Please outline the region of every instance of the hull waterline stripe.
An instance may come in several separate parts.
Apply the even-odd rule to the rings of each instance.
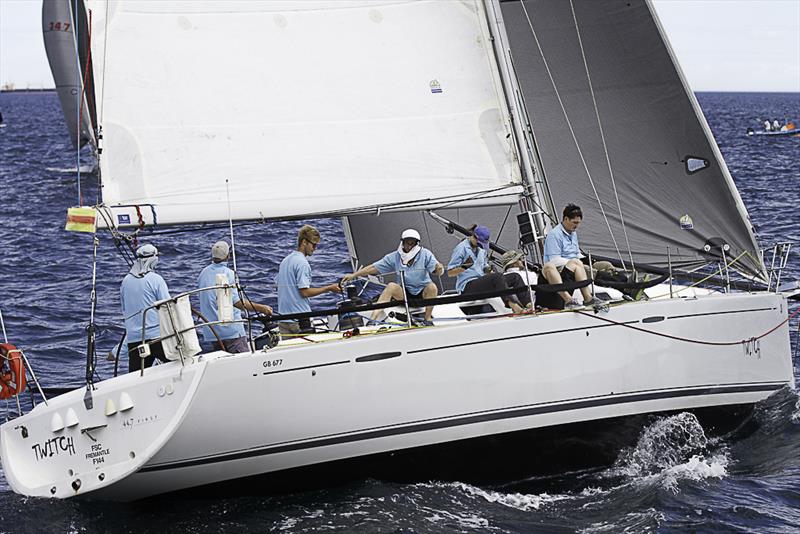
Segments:
[[[379,427],[374,429],[311,439],[306,441],[274,445],[204,457],[142,467],[138,472],[143,473],[190,467],[294,451],[328,446],[379,438],[461,426],[479,423],[606,406],[662,399],[725,394],[775,391],[789,384],[785,382],[769,382],[763,383],[715,386],[703,386],[687,389],[654,390],[611,397],[608,396],[568,401],[555,405],[533,405],[497,411],[483,412],[442,420],[413,423],[402,426]]]

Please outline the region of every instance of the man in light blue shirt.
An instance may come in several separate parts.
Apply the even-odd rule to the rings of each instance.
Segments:
[[[545,263],[542,269],[542,274],[550,284],[556,285],[573,281],[581,282],[588,278],[583,264],[580,260],[583,256],[580,251],[577,234],[577,229],[582,221],[582,213],[581,208],[573,204],[568,204],[564,209],[562,222],[550,231],[545,239],[544,250],[544,259]],[[592,306],[600,304],[599,300],[591,296],[588,287],[580,288],[584,305]],[[565,309],[576,309],[582,307],[565,291],[560,291],[560,295],[565,304]]]
[[[284,258],[280,265],[276,281],[278,293],[278,313],[282,315],[300,313],[306,313],[311,311],[309,298],[328,292],[340,293],[341,289],[337,283],[321,287],[311,287],[311,268],[306,258],[312,255],[319,245],[321,237],[317,229],[309,225],[305,225],[298,231],[297,249]],[[305,319],[300,322],[295,320],[279,321],[279,331],[284,334],[297,334],[311,329],[310,320]]]
[[[406,300],[406,298],[426,299],[435,298],[438,294],[438,289],[431,279],[430,274],[442,275],[444,268],[436,259],[431,251],[420,246],[421,236],[415,229],[407,229],[401,235],[401,240],[398,249],[385,255],[382,259],[355,272],[344,276],[343,281],[348,281],[359,276],[370,275],[403,273],[405,287],[407,295],[404,295],[403,288],[400,283],[390,282],[384,289],[377,302],[382,303],[392,300]],[[432,316],[433,306],[426,306],[424,319],[426,325],[432,324]],[[381,315],[381,310],[375,310],[372,315],[373,321]]]
[[[129,373],[151,365],[155,359],[166,362],[161,341],[151,342],[161,336],[157,309],[151,308],[154,303],[170,298],[167,285],[163,278],[154,271],[158,261],[158,251],[154,245],[146,244],[137,249],[135,262],[121,283],[120,294],[122,310],[128,343]],[[150,354],[142,361],[137,349],[144,342],[150,344]],[[143,311],[145,314],[144,333],[142,329]]]
[[[230,288],[233,306],[233,323],[215,324],[210,327],[202,326],[200,330],[207,351],[224,350],[230,353],[238,353],[250,351],[248,340],[242,320],[241,310],[247,310],[268,315],[272,315],[272,308],[266,305],[260,304],[241,298],[236,287]],[[211,247],[212,263],[202,270],[198,279],[198,289],[207,288],[217,286],[217,274],[225,277],[225,284],[235,287],[235,278],[234,273],[226,264],[229,257],[230,247],[226,241],[218,241]],[[219,321],[217,295],[217,291],[212,289],[199,292],[200,311],[205,322],[213,323]]]
[[[456,278],[456,289],[461,294],[497,293],[509,289],[508,280],[500,273],[488,272],[488,260],[487,251],[490,245],[490,231],[486,226],[478,225],[473,225],[470,236],[462,241],[455,247],[447,267],[448,276]],[[517,294],[500,296],[505,305],[515,313],[522,313],[524,309]],[[521,293],[524,288],[519,288]]]

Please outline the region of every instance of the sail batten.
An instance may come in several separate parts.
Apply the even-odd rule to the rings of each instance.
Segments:
[[[195,3],[178,1],[107,3],[100,0],[86,0],[97,14],[94,57],[100,57],[103,143],[100,165],[105,205],[153,205],[159,221],[174,223],[227,219],[227,179],[234,219],[293,217],[300,214],[354,212],[368,207],[412,204],[429,199],[468,197],[521,183],[520,171],[509,135],[510,126],[481,1],[441,2],[436,0],[331,2],[320,0],[298,3],[264,1]]]

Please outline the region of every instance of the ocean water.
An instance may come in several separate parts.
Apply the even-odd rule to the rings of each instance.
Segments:
[[[750,432],[711,439],[695,417],[688,413],[649,419],[635,446],[622,451],[612,466],[539,478],[521,478],[499,486],[480,487],[464,483],[427,481],[411,485],[365,479],[329,489],[280,496],[166,497],[156,502],[125,504],[30,499],[14,494],[0,477],[0,532],[246,532],[674,532],[796,532],[800,527],[800,400],[794,391],[782,391],[757,406]],[[0,303],[9,339],[26,350],[44,387],[82,384],[91,272],[91,237],[63,231],[66,208],[78,203],[76,153],[68,144],[66,129],[55,93],[0,93],[0,107],[7,126],[0,129],[0,248]],[[757,118],[800,114],[800,94],[700,93],[698,98],[763,244],[789,240],[798,244],[783,279],[800,280],[800,139],[749,138],[744,134],[748,126],[758,127]],[[238,270],[251,298],[274,305],[274,279],[280,259],[291,249],[299,221],[237,227]],[[207,228],[201,231],[162,235],[152,239],[162,252],[159,268],[174,293],[193,287],[198,270],[205,265],[210,243],[227,235],[227,229]],[[120,338],[118,285],[127,268],[108,236],[102,234],[99,247],[97,319],[99,354],[107,352]],[[324,240],[312,260],[316,283],[331,282],[350,269],[344,239],[338,220],[317,220]],[[83,198],[89,203],[97,197],[97,183],[84,167],[80,174]],[[97,374],[104,379],[112,374],[111,362],[100,361]]]

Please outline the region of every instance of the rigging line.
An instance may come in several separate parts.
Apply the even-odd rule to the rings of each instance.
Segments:
[[[571,135],[595,196],[602,215],[607,227],[615,249],[622,263],[623,263],[622,256],[617,243],[598,193],[579,144],[571,122],[544,53],[533,26],[525,4],[525,0],[519,0],[525,14],[529,27],[533,36],[554,90]]]
[[[707,276],[696,282],[679,290],[673,291],[673,295],[681,292],[698,286],[709,279],[718,275],[722,275],[723,269],[721,265],[717,271],[713,272]],[[744,251],[737,257],[731,260],[726,266],[726,268],[732,265],[740,259],[743,255],[747,254],[747,251]],[[651,300],[665,297],[669,295],[668,293],[656,296],[650,298]],[[708,265],[709,263],[705,264]]]
[[[628,328],[641,332],[684,342],[696,344],[716,346],[728,346],[743,345],[757,341],[771,334],[795,317],[800,311],[800,307],[797,310],[775,326],[763,334],[746,339],[728,342],[715,342],[681,337],[654,331],[610,319],[603,316],[582,311],[577,311],[579,314],[601,320],[611,324]]]
[[[624,218],[614,176],[603,128],[602,125],[593,85],[589,71],[588,64],[576,15],[573,0],[569,0],[579,45],[591,95],[605,155],[612,186],[616,200],[622,228],[626,243],[631,264],[631,270],[635,272],[635,264],[633,258]],[[623,269],[627,270],[623,261],[620,257]]]
[[[430,245],[432,243],[430,231],[427,222],[427,218],[423,213],[421,218],[422,218],[425,228],[427,238]],[[442,294],[444,291],[443,283],[441,274],[437,274],[439,282],[439,290]]]
[[[494,189],[489,190],[480,192],[472,196],[466,198],[455,200],[447,204],[442,205],[437,209],[446,209],[452,206],[460,203],[478,199],[490,193],[492,193],[506,189],[510,187],[515,187],[521,184],[507,184]]]
[[[78,78],[77,82],[81,87],[81,91],[78,91],[76,95],[78,114],[76,128],[76,159],[77,181],[77,189],[79,206],[83,205],[82,197],[80,169],[81,131],[82,101],[82,87],[79,41],[79,33],[78,0],[74,0],[72,4],[72,18],[77,67],[76,74]]]
[[[494,240],[497,242],[499,241],[509,216],[513,206],[509,206],[508,210],[497,234],[497,238]]]
[[[103,115],[104,107],[104,102],[105,78],[107,62],[107,51],[108,21],[108,16],[109,2],[106,2],[105,7],[106,10],[104,22],[105,26],[104,30],[103,49],[103,60],[101,81],[103,98],[101,98],[100,107],[100,114],[98,118],[98,123],[102,125],[104,114]]]

